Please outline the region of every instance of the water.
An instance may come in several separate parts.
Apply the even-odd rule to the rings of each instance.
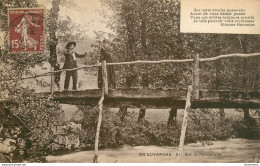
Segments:
[[[213,145],[209,146],[204,146],[200,143],[185,145],[183,153],[184,155],[180,160],[180,162],[185,163],[231,163],[260,162],[260,140],[234,139],[230,139],[226,141],[213,141]],[[125,145],[119,148],[99,150],[99,156],[98,161],[101,163],[115,163],[113,162],[122,163],[173,163],[178,161],[178,156],[179,152],[177,147],[173,147],[143,146],[137,146],[133,147]],[[94,151],[83,151],[64,155],[56,156],[47,155],[47,161],[51,163],[91,163],[93,159]],[[162,155],[160,156],[154,156],[156,155]]]

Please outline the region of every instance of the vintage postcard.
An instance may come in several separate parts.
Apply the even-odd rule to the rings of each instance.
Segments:
[[[10,163],[19,163],[26,165],[32,163],[177,163],[223,163],[256,164],[260,162],[260,64],[260,0],[88,0],[0,0],[0,163],[4,166]]]

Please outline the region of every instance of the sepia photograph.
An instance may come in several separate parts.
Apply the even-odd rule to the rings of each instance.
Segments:
[[[31,163],[50,163],[54,164],[69,163],[223,163],[259,164],[260,158],[260,0],[87,0],[0,0],[0,166],[10,163],[20,163],[24,166]]]

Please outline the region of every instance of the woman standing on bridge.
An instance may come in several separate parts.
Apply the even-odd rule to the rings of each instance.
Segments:
[[[73,51],[76,45],[76,42],[69,42],[66,46],[66,52],[64,54],[65,58],[65,62],[63,68],[64,69],[70,69],[77,68],[76,56],[78,58],[82,58],[86,56],[86,54],[81,55]],[[70,71],[66,71],[65,81],[64,86],[64,91],[66,91],[68,90],[71,76],[72,76],[73,82],[73,86],[72,90],[77,90],[77,70],[74,70]]]
[[[110,88],[115,89],[115,73],[114,66],[107,66],[107,70],[108,86]],[[110,54],[109,54],[105,45],[103,44],[100,49],[100,57],[99,62],[103,62],[101,61],[106,60],[107,63],[111,63],[112,62],[112,58]],[[102,88],[103,86],[103,84],[102,69],[103,68],[99,67],[98,74],[98,88]]]

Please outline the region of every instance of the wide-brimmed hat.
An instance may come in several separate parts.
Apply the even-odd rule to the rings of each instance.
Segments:
[[[76,42],[72,41],[73,42],[68,42],[68,43],[65,48],[67,49],[72,45],[74,45],[74,48],[76,46]]]

